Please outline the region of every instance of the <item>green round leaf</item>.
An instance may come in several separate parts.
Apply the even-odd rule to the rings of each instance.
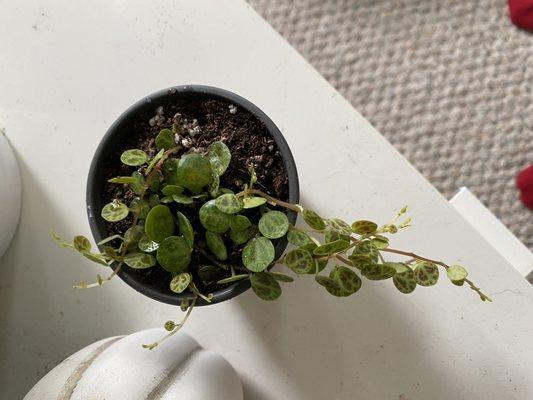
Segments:
[[[290,230],[287,235],[287,239],[289,243],[295,246],[299,247],[308,244],[313,243],[313,242],[310,236],[304,232],[294,230]]]
[[[263,236],[271,239],[275,239],[279,238],[283,236],[287,233],[289,226],[289,222],[287,216],[283,212],[277,211],[270,211],[264,214],[263,214],[258,223],[259,230]]]
[[[104,246],[104,248],[102,254],[104,256],[116,261],[118,261],[120,260],[120,256],[117,250],[114,248],[110,246]]]
[[[158,171],[155,175],[154,179],[151,182],[149,188],[152,192],[157,192],[160,190],[161,182],[161,176],[159,172]]]
[[[229,214],[233,214],[237,213],[243,209],[243,204],[242,200],[237,197],[236,195],[232,194],[222,194],[215,200],[215,204],[218,209],[223,212]]]
[[[168,129],[162,129],[156,137],[155,141],[156,147],[159,150],[163,149],[166,150],[176,146],[175,141],[175,133]]]
[[[329,293],[335,296],[340,297],[344,297],[352,295],[360,289],[362,282],[358,275],[352,270],[346,267],[342,266],[335,266],[330,273],[330,278],[337,283],[337,287],[326,287]]]
[[[393,278],[393,282],[395,286],[401,293],[408,294],[414,291],[416,288],[417,283],[415,279],[414,272],[411,268],[405,266],[405,269],[400,271],[397,268],[397,272]]]
[[[387,263],[382,264],[368,264],[362,267],[361,272],[367,279],[372,280],[382,280],[387,279],[393,277],[396,273],[395,267]]]
[[[200,209],[199,214],[201,224],[205,227],[206,230],[217,233],[224,233],[229,229],[232,216],[221,211],[216,207],[215,200],[210,200],[203,205]]]
[[[329,228],[325,230],[324,235],[324,239],[326,243],[329,243],[338,240],[343,240],[349,242],[350,240],[350,236],[348,235],[341,234],[334,230],[330,230]]]
[[[128,216],[129,210],[127,206],[123,203],[116,200],[112,202],[105,205],[102,210],[101,213],[102,218],[109,222],[114,222],[122,220]]]
[[[183,187],[176,185],[170,184],[168,184],[162,188],[161,192],[166,196],[171,196],[175,194],[182,194],[183,190],[184,190]]]
[[[451,282],[458,282],[463,281],[467,278],[468,274],[468,273],[465,268],[459,265],[451,265],[447,270],[447,275]]]
[[[78,235],[74,237],[73,242],[74,249],[78,251],[79,252],[88,252],[91,250],[92,246],[90,242],[86,237],[79,235]]]
[[[326,290],[334,295],[337,295],[334,293],[339,293],[341,289],[336,281],[329,277],[321,275],[316,275],[315,277],[315,281],[326,289]]]
[[[351,226],[353,232],[360,235],[366,235],[374,233],[377,230],[378,226],[377,224],[371,221],[363,220],[358,220],[360,221],[355,221]]]
[[[179,159],[173,158],[169,158],[164,161],[162,169],[164,182],[168,184],[179,185],[178,174]]]
[[[208,248],[214,254],[216,258],[223,261],[228,258],[227,250],[223,240],[220,234],[211,232],[206,230],[205,236]]]
[[[165,204],[172,203],[174,201],[172,197],[173,196],[164,196],[164,197],[160,199],[160,203]]]
[[[176,327],[176,325],[174,321],[167,321],[164,325],[165,330],[169,331],[169,332],[174,330]],[[144,344],[143,347],[145,346]],[[149,345],[148,348],[150,347]]]
[[[274,300],[280,297],[281,293],[281,288],[279,284],[270,274],[263,272],[258,272],[251,275],[250,279],[252,288],[255,294],[260,298],[264,300],[269,301]]]
[[[149,187],[152,192],[158,192],[161,185],[161,181],[160,180],[161,177],[158,171],[155,175],[154,179],[153,180],[152,179]]]
[[[124,256],[124,260],[125,264],[132,268],[137,269],[144,269],[152,267],[156,264],[156,260],[152,255],[138,252],[129,253]]]
[[[152,193],[149,197],[148,201],[149,205],[151,208],[156,206],[160,204],[160,199],[158,194],[154,193]]]
[[[212,180],[212,172],[211,165],[208,159],[199,154],[186,154],[181,157],[178,164],[177,175],[178,185],[185,187],[195,194],[200,193],[204,187],[210,184]]]
[[[140,250],[146,253],[150,253],[155,251],[158,249],[159,245],[155,242],[149,239],[147,235],[143,235],[139,241],[138,246]]]
[[[350,225],[341,219],[336,218],[334,219],[328,220],[326,224],[329,229],[334,231],[342,235],[350,235],[352,232]]]
[[[191,223],[187,217],[182,213],[178,211],[177,214],[179,230],[181,234],[185,239],[189,245],[189,246],[192,250],[193,247],[194,241],[194,231]]]
[[[350,243],[341,239],[335,241],[321,245],[317,247],[313,250],[313,254],[319,256],[327,256],[344,250],[350,246]]]
[[[287,275],[281,273],[270,271],[266,272],[266,271],[264,272],[270,274],[273,278],[280,282],[284,282],[289,283],[294,281],[295,280],[291,277]]]
[[[230,222],[230,229],[233,231],[240,231],[244,230],[248,228],[252,225],[250,221],[246,216],[242,215],[237,215],[233,216]]]
[[[211,197],[215,198],[219,195],[220,189],[220,178],[218,174],[216,174],[213,170],[212,175],[212,180],[209,186],[208,190]]]
[[[384,264],[386,264],[394,268],[396,272],[396,274],[400,274],[408,271],[412,269],[403,263],[393,262],[387,262]]]
[[[360,269],[364,267],[365,265],[377,263],[379,258],[379,254],[377,249],[372,242],[368,241],[358,242],[349,258],[350,260],[355,267]]]
[[[212,143],[209,147],[208,159],[211,164],[213,171],[219,176],[223,174],[226,170],[231,160],[231,153],[228,147],[221,141],[217,141]]]
[[[243,208],[246,209],[254,208],[262,205],[266,203],[266,199],[262,197],[244,197],[243,200]]]
[[[131,201],[131,202],[129,207],[132,212],[137,215],[138,219],[146,219],[147,215],[150,210],[150,208],[149,204],[147,200],[141,200],[137,197]]]
[[[244,248],[242,254],[242,260],[245,267],[254,272],[259,272],[265,270],[275,258],[275,250],[271,241],[264,237],[258,237],[251,240]]]
[[[132,190],[135,194],[140,195],[144,192],[146,183],[145,180],[144,176],[139,172],[138,171],[134,171],[131,176],[134,181],[133,183],[132,181],[131,188]]]
[[[425,286],[431,286],[436,284],[438,280],[439,276],[439,271],[437,265],[429,262],[423,261],[416,261],[413,265],[414,269],[414,273],[415,279],[418,285]]]
[[[178,273],[183,271],[189,264],[191,260],[191,250],[185,238],[181,236],[169,236],[161,242],[157,251],[157,260],[164,269],[170,272],[174,272]]]
[[[171,196],[173,200],[174,201],[179,204],[183,204],[186,205],[191,204],[195,201],[190,197],[182,194],[174,194]]]
[[[220,278],[223,274],[224,270],[222,270],[222,268],[216,266],[210,265],[206,265],[199,268],[198,274],[201,280],[206,283],[214,282],[220,279]]]
[[[144,230],[142,226],[140,225],[135,225],[129,228],[128,228],[124,234],[124,241],[126,242],[137,243],[143,235],[144,234]]]
[[[323,219],[315,212],[314,211],[305,209],[301,213],[304,220],[307,224],[308,225],[312,228],[320,231],[325,229],[326,225]]]
[[[379,235],[375,235],[370,241],[370,242],[374,247],[378,249],[378,250],[387,248],[389,245],[389,239],[386,237]]]
[[[316,264],[310,252],[301,248],[297,248],[287,253],[284,259],[284,263],[293,271],[298,274],[303,274],[308,273],[316,270]]]
[[[245,243],[250,239],[251,235],[250,229],[248,227],[247,229],[241,230],[235,231],[237,230],[231,230],[230,233],[230,238],[235,244],[240,245]]]
[[[145,224],[145,232],[149,239],[157,243],[161,243],[166,238],[174,234],[174,223],[171,211],[167,206],[161,205],[157,205],[148,212]]]
[[[175,276],[174,276],[170,282],[170,287],[171,291],[178,294],[183,292],[188,287],[192,280],[192,278],[191,274],[187,273],[181,273]]]
[[[127,150],[123,152],[120,158],[122,163],[129,166],[140,166],[148,161],[148,157],[146,153],[142,150],[136,149],[130,149],[132,150]]]
[[[135,250],[137,247],[139,240],[142,238],[144,234],[144,230],[142,226],[136,225],[135,225],[126,230],[124,234],[124,240],[125,244],[129,250]]]

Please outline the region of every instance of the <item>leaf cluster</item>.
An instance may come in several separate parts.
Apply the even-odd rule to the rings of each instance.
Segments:
[[[107,181],[131,190],[136,196],[128,203],[119,197],[105,205],[99,215],[112,224],[131,217],[131,227],[122,235],[113,235],[99,242],[101,252],[93,253],[88,239],[77,235],[71,243],[65,243],[53,232],[53,237],[61,246],[72,248],[90,260],[106,266],[116,263],[117,267],[111,276],[91,285],[81,284],[77,287],[87,287],[104,284],[124,265],[133,269],[161,268],[168,272],[168,287],[173,294],[188,293],[182,304],[182,309],[188,309],[187,317],[198,298],[211,301],[213,294],[200,292],[199,287],[220,287],[248,279],[254,292],[262,300],[276,300],[282,294],[281,283],[292,283],[293,277],[273,270],[278,263],[297,275],[309,275],[330,294],[337,297],[347,297],[359,291],[364,280],[391,280],[394,287],[403,294],[411,293],[419,286],[434,286],[439,278],[439,267],[444,268],[448,279],[455,285],[462,286],[465,282],[484,300],[491,300],[469,280],[467,271],[460,265],[450,265],[411,253],[390,248],[388,236],[411,225],[411,218],[400,221],[407,210],[406,206],[387,224],[380,226],[373,221],[359,220],[349,223],[339,218],[324,218],[315,211],[274,198],[254,188],[257,178],[254,169],[250,168],[250,181],[239,194],[221,186],[221,177],[231,165],[231,151],[222,141],[213,142],[204,152],[186,152],[174,142],[174,132],[163,128],[154,140],[158,151],[152,158],[141,149],[128,149],[119,157],[122,163],[132,168],[131,175],[113,177]],[[276,259],[275,242],[285,236],[292,247],[281,259]],[[299,228],[291,225],[283,208],[300,213],[305,227]],[[391,253],[412,258],[402,262],[385,260]],[[181,326],[170,321],[166,325],[173,331]],[[192,260],[205,260],[200,266]]]

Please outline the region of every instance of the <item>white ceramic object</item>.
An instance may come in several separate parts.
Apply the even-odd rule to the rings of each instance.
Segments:
[[[12,239],[19,221],[21,202],[21,188],[19,171],[15,156],[8,141],[3,132],[0,129],[0,259],[7,249]]]
[[[155,342],[168,332],[161,329],[149,329],[126,336],[118,336],[101,340],[88,346],[69,357],[53,369],[36,384],[24,398],[24,400],[84,400],[91,399],[122,400],[127,399],[178,400],[243,400],[242,385],[233,367],[219,354],[204,349],[189,335],[182,333],[176,334],[159,347],[151,351],[142,348],[142,344]]]

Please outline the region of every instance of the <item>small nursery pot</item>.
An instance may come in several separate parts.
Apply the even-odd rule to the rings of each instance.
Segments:
[[[289,147],[282,134],[269,117],[253,104],[247,100],[231,92],[215,87],[196,85],[187,85],[174,87],[156,92],[135,103],[124,112],[112,125],[102,139],[94,155],[90,168],[87,184],[86,203],[89,222],[94,239],[99,242],[107,236],[105,220],[100,216],[100,212],[106,201],[103,195],[107,179],[104,168],[106,160],[114,156],[115,148],[118,144],[125,141],[130,133],[132,123],[139,115],[154,109],[174,99],[180,99],[203,100],[214,99],[226,101],[251,114],[264,124],[279,148],[288,178],[288,186],[289,202],[296,204],[299,200],[299,185],[296,166]],[[178,294],[150,285],[134,273],[127,267],[123,267],[118,274],[120,278],[137,291],[153,299],[169,304],[180,305],[184,298],[191,297],[187,294]],[[249,280],[242,280],[234,283],[220,290],[214,291],[212,302],[208,303],[201,299],[197,301],[196,305],[204,305],[218,303],[232,298],[251,288]],[[281,238],[275,247],[277,259],[281,256],[287,245],[286,238]],[[290,222],[294,224],[296,220],[296,214],[290,210],[287,215]]]

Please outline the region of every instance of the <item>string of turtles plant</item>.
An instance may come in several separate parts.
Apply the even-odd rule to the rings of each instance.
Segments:
[[[135,269],[162,268],[167,271],[170,290],[175,293],[191,293],[182,301],[181,309],[187,313],[181,322],[167,321],[164,326],[169,333],[158,342],[142,346],[152,349],[179,330],[192,312],[199,297],[210,303],[213,294],[201,292],[198,287],[215,283],[220,287],[241,280],[249,280],[254,293],[261,299],[269,301],[277,299],[282,293],[280,283],[291,283],[293,278],[271,268],[280,263],[298,275],[309,275],[331,295],[341,297],[351,296],[361,288],[363,277],[369,280],[391,279],[395,287],[402,293],[411,293],[419,286],[433,286],[439,278],[439,267],[443,268],[452,284],[459,286],[466,284],[484,301],[491,301],[468,277],[466,269],[459,265],[451,265],[406,251],[390,248],[387,236],[411,225],[411,218],[404,219],[407,210],[406,206],[388,223],[382,226],[368,220],[358,220],[350,224],[338,218],[324,218],[314,211],[275,198],[255,188],[257,177],[251,163],[249,182],[239,194],[220,186],[220,179],[230,164],[231,152],[223,142],[215,142],[203,153],[185,152],[174,142],[175,132],[164,128],[154,139],[158,152],[151,160],[145,151],[137,149],[125,150],[120,157],[123,164],[135,168],[131,176],[120,176],[109,179],[110,183],[129,186],[136,196],[128,205],[118,198],[107,204],[101,210],[101,217],[109,222],[118,222],[133,214],[131,226],[123,235],[111,235],[97,244],[103,251],[93,252],[90,241],[84,236],[76,235],[71,243],[66,243],[52,231],[52,236],[61,246],[74,249],[89,260],[105,266],[115,265],[112,273],[104,278],[99,274],[95,283],[80,282],[74,288],[87,288],[101,286],[110,281],[124,266]],[[294,248],[276,261],[273,240],[285,237]],[[279,209],[292,210],[300,215],[306,225],[304,229],[290,224],[286,214]],[[228,264],[228,245],[242,249],[241,263]],[[197,210],[201,226],[194,226],[184,213],[186,209]],[[211,262],[204,265],[191,265],[192,252],[198,252]],[[392,254],[408,257],[405,262],[385,261],[385,254]],[[250,219],[250,214],[258,215],[257,220]],[[260,213],[248,213],[252,209],[257,209]]]

